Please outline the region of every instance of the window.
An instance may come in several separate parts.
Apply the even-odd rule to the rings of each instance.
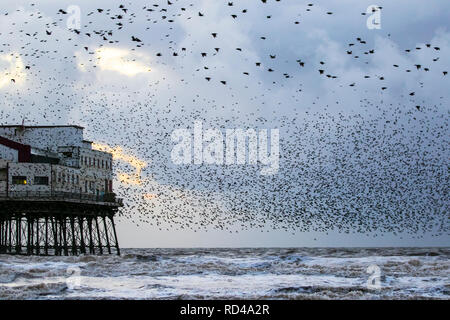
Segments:
[[[12,184],[15,185],[26,185],[27,183],[27,177],[25,176],[13,176],[12,179]]]
[[[102,160],[102,169],[104,169],[104,160]]]
[[[34,184],[37,185],[48,185],[49,183],[49,178],[46,176],[35,176],[34,179]]]

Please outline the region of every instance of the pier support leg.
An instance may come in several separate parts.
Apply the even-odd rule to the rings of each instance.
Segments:
[[[113,232],[113,234],[115,242],[115,246],[117,251],[117,255],[120,255],[120,250],[118,241],[116,232],[114,220],[112,216],[110,216],[109,219],[110,219]]]
[[[54,253],[56,256],[60,255],[59,247],[58,243],[58,239],[57,224],[55,223],[55,219],[52,217],[50,217],[51,227],[52,232],[53,236],[53,243]]]
[[[49,246],[48,239],[49,241],[48,236],[48,218],[49,217],[45,216],[45,238],[44,249],[45,255],[48,255],[48,250]]]
[[[72,235],[72,255],[77,255],[77,245],[75,233],[75,225],[74,218],[72,217],[69,218],[70,222]]]
[[[3,253],[3,220],[0,216],[0,253]]]
[[[78,225],[80,236],[80,253],[85,254],[86,254],[86,251],[84,237],[84,227],[83,222],[84,224],[83,217],[78,216]]]
[[[32,226],[31,217],[27,216],[26,218],[27,224],[27,255],[31,255],[33,253],[31,252],[32,246],[31,244],[32,240]]]
[[[16,219],[16,244],[15,249],[16,253],[21,253],[21,242],[22,224],[22,220],[21,216],[17,216]]]
[[[8,250],[11,254],[12,250],[12,223],[11,219],[9,219],[8,224]]]
[[[111,250],[109,238],[107,225],[106,220],[104,215],[103,217],[104,231],[106,239],[106,244],[108,251],[109,254],[111,254]]]
[[[92,218],[88,216],[87,221],[89,236],[89,250],[90,254],[95,254],[93,238],[92,222]]]
[[[39,232],[40,232],[39,224],[40,220],[38,216],[36,219],[36,254],[39,255],[40,253],[40,236]]]
[[[95,217],[95,221],[97,233],[98,245],[98,249],[99,247],[100,254],[103,254],[103,251],[102,244],[100,231],[97,217]]]
[[[68,250],[67,237],[66,222],[67,218],[65,217],[64,216],[61,220],[61,225],[63,238],[64,248],[64,253],[67,257],[69,254]]]

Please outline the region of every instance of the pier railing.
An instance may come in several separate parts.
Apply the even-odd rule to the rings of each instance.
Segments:
[[[56,191],[49,192],[43,191],[10,191],[8,192],[0,192],[0,199],[28,199],[35,200],[33,199],[41,200],[75,200],[86,201],[101,202],[114,203],[123,206],[123,198],[117,198],[114,193],[109,193],[101,195],[68,192]]]

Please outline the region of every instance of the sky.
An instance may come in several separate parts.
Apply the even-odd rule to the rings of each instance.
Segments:
[[[448,233],[448,124],[450,76],[445,74],[450,68],[450,33],[449,29],[450,3],[443,1],[286,1],[143,1],[123,2],[99,1],[17,1],[4,3],[0,11],[0,92],[3,102],[0,112],[0,124],[75,124],[84,126],[86,139],[94,141],[97,148],[113,153],[116,161],[115,190],[127,203],[116,220],[121,247],[386,246],[447,246],[450,239]],[[279,170],[273,175],[261,175],[261,164],[227,165],[175,164],[170,156],[174,146],[171,136],[175,129],[184,129],[193,133],[195,121],[200,121],[205,129],[224,131],[231,129],[280,130]],[[372,5],[381,6],[379,28],[369,29],[367,23],[374,13],[366,10]]]

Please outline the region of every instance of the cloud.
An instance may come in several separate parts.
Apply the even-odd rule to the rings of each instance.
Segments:
[[[13,54],[6,54],[0,55],[0,70],[0,88],[4,87],[12,83],[16,85],[22,85],[25,83],[26,77],[25,67],[23,62],[21,58],[17,54],[11,53]]]
[[[151,72],[150,63],[150,57],[142,53],[134,52],[127,49],[112,47],[105,47],[95,50],[95,60],[94,64],[99,67],[100,70],[105,71],[112,71],[128,77],[133,77],[139,74]],[[80,59],[78,66],[80,71],[85,72],[87,71],[86,65],[89,63],[86,59]]]
[[[122,161],[130,165],[134,168],[134,173],[127,173],[123,171],[117,170],[117,175],[120,182],[127,184],[138,185],[142,185],[141,173],[143,169],[147,166],[147,163],[133,155],[132,155],[130,151],[126,151],[120,146],[111,147],[105,144],[93,142],[93,149],[105,152],[111,153],[114,161]]]

